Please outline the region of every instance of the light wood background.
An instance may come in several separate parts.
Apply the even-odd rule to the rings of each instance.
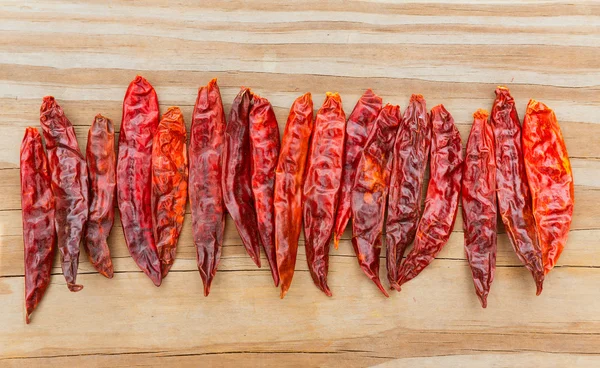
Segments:
[[[206,1],[196,2],[148,0],[125,2],[99,0],[74,2],[0,0],[0,366],[146,366],[165,365],[264,366],[460,366],[600,366],[600,356],[600,6],[598,1],[355,1]],[[282,130],[292,101],[306,91],[312,92],[318,109],[327,90],[340,92],[347,115],[364,89],[371,87],[387,101],[406,106],[411,93],[423,93],[430,107],[442,102],[454,116],[465,144],[475,109],[491,108],[496,84],[509,85],[522,117],[529,98],[540,99],[556,110],[574,168],[576,208],[566,251],[546,281],[543,294],[537,298],[531,276],[515,256],[504,233],[499,236],[497,272],[486,311],[478,305],[464,254],[460,214],[449,243],[426,271],[386,300],[357,266],[347,231],[338,251],[330,252],[330,286],[335,296],[328,298],[312,284],[301,245],[292,289],[282,301],[267,268],[257,269],[245,252],[234,227],[228,222],[223,257],[209,297],[203,297],[187,215],[174,267],[159,289],[153,286],[129,257],[118,216],[110,240],[116,277],[109,281],[93,271],[83,250],[78,281],[86,287],[79,293],[69,293],[57,262],[53,271],[52,282],[30,325],[25,325],[23,301],[23,251],[19,187],[19,147],[26,125],[38,126],[41,97],[54,94],[75,126],[81,149],[85,149],[88,128],[97,112],[112,118],[118,132],[124,90],[137,73],[144,75],[157,90],[163,113],[169,105],[181,106],[189,125],[197,88],[217,76],[227,111],[240,86],[245,85],[272,101]]]

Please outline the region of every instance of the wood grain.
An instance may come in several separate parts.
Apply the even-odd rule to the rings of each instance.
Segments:
[[[600,363],[600,331],[599,312],[600,256],[597,247],[600,230],[600,9],[599,1],[426,1],[239,1],[165,2],[161,0],[122,1],[36,1],[0,0],[0,366],[266,366],[375,366],[389,367],[494,366],[597,367]],[[504,230],[500,228],[497,272],[486,311],[479,307],[465,259],[460,214],[448,245],[422,275],[385,300],[358,267],[347,230],[338,251],[331,251],[330,285],[335,296],[328,298],[313,285],[307,270],[304,248],[300,247],[294,282],[286,299],[280,300],[267,269],[257,269],[246,254],[231,220],[227,222],[223,258],[209,297],[203,297],[191,235],[190,219],[187,215],[174,267],[160,288],[154,288],[128,255],[118,217],[109,240],[115,266],[115,278],[109,281],[96,273],[82,252],[79,281],[86,286],[81,293],[68,293],[57,259],[48,291],[29,325],[24,324],[23,297],[23,253],[19,185],[19,145],[26,125],[38,126],[41,97],[54,94],[73,123],[82,149],[86,146],[87,131],[97,112],[112,118],[119,131],[122,99],[127,85],[139,72],[155,86],[163,113],[170,104],[182,107],[188,128],[198,87],[217,76],[227,111],[240,86],[246,85],[272,101],[282,132],[290,104],[299,95],[310,90],[318,109],[327,90],[340,92],[347,115],[365,88],[372,88],[386,100],[405,108],[411,93],[423,93],[430,107],[442,102],[453,115],[465,143],[475,109],[491,108],[496,84],[509,85],[522,118],[529,97],[542,100],[556,111],[574,167],[576,208],[568,244],[555,270],[548,276],[542,296],[536,297],[532,279],[512,251]]]

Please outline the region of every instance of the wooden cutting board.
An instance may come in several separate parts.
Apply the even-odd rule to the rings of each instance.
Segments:
[[[209,1],[169,4],[161,0],[69,2],[2,0],[0,8],[0,366],[225,366],[426,366],[600,366],[600,248],[600,4],[596,1],[414,1],[409,3],[389,1]],[[542,295],[536,298],[533,280],[514,254],[505,234],[499,235],[497,272],[486,311],[479,306],[464,254],[460,214],[450,240],[437,259],[420,276],[386,300],[357,266],[347,231],[338,251],[331,250],[330,285],[335,296],[328,298],[312,284],[301,244],[292,289],[282,301],[267,268],[257,269],[244,251],[234,226],[228,220],[223,257],[209,297],[204,298],[192,241],[190,215],[186,217],[175,266],[160,288],[155,288],[129,257],[118,218],[109,240],[115,266],[115,278],[109,281],[95,272],[82,252],[79,281],[86,287],[79,293],[69,293],[57,261],[51,284],[30,325],[24,323],[23,292],[23,251],[19,187],[19,147],[26,125],[39,126],[39,109],[43,95],[54,95],[74,124],[82,150],[86,147],[87,131],[96,113],[103,113],[120,126],[121,104],[127,84],[140,72],[156,87],[163,113],[171,104],[181,106],[189,127],[197,88],[217,76],[227,111],[240,86],[245,85],[272,101],[282,132],[292,100],[310,90],[318,109],[327,91],[340,92],[347,115],[365,89],[371,87],[387,101],[405,108],[412,92],[425,95],[429,107],[442,103],[453,114],[465,144],[475,109],[491,109],[496,84],[509,85],[522,118],[529,97],[539,99],[555,109],[565,137],[575,177],[575,213],[567,247],[555,270],[548,276]]]

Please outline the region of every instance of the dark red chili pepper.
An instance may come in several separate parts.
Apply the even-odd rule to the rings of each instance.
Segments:
[[[55,251],[55,239],[56,241],[54,198],[51,187],[51,178],[47,160],[42,143],[42,139],[36,128],[28,127],[25,132],[20,151],[20,167],[24,254],[26,323],[30,324],[30,317],[42,298],[50,282],[51,273]]]
[[[387,104],[381,111],[375,122],[374,126],[370,133],[360,159],[356,174],[355,181],[352,191],[352,205],[353,229],[352,242],[359,264],[363,271],[377,286],[385,296],[390,296],[380,282],[379,273],[379,258],[381,246],[384,217],[393,158],[392,154],[398,128],[402,119],[400,107],[396,105]]]
[[[340,188],[344,155],[345,124],[346,120],[339,94],[327,92],[325,101],[316,116],[303,189],[303,211],[305,246],[309,270],[315,284],[328,296],[332,295],[327,283],[327,279],[329,256],[329,248],[333,230]]]
[[[121,220],[127,246],[132,257],[141,270],[151,279],[156,286],[161,286],[161,266],[153,233],[151,196],[152,190],[152,144],[159,120],[159,106],[155,90],[148,81],[141,76],[137,76],[131,83],[127,89],[123,103],[123,114],[120,132],[117,171],[117,194]]]
[[[276,170],[280,147],[280,140],[278,124],[272,106],[266,98],[254,95],[249,115],[250,129],[250,144],[252,155],[252,168],[251,172],[252,182],[252,188],[261,241],[271,270],[275,286],[279,286],[279,274],[277,268],[277,264],[275,244],[274,190]]]
[[[89,258],[90,262],[99,273],[108,278],[113,278],[113,266],[107,241],[114,222],[116,175],[116,158],[114,126],[111,120],[98,114],[89,130],[86,153],[89,185],[89,216],[85,227],[83,244]]]
[[[193,235],[197,253],[197,265],[204,284],[204,295],[208,296],[212,281],[216,273],[220,258],[223,240],[225,221],[225,206],[223,200],[222,185],[222,153],[226,123],[220,92],[216,79],[212,79],[207,86],[200,87],[193,113],[189,152],[189,195],[192,218]]]
[[[399,290],[397,282],[399,269],[406,249],[414,240],[421,214],[422,190],[429,156],[431,141],[431,125],[426,108],[426,103],[422,95],[412,95],[408,107],[405,111],[395,140],[392,169],[389,187],[388,208],[388,213],[386,225],[387,273],[391,288]]]
[[[183,223],[185,214],[187,198],[188,164],[187,160],[186,131],[183,115],[178,107],[169,107],[167,112],[163,115],[153,139],[152,150],[152,208],[154,232],[158,254],[161,264],[161,275],[164,280],[175,261],[177,244]]]
[[[313,104],[310,93],[306,93],[295,100],[290,109],[285,129],[276,171],[276,181],[274,198],[275,218],[275,243],[277,254],[277,261],[281,284],[281,298],[283,298],[291,285],[297,256],[298,242],[302,225],[302,188],[310,140],[313,127]]]
[[[61,265],[69,290],[75,292],[80,291],[84,286],[76,284],[76,280],[79,261],[79,252],[84,226],[88,217],[88,188],[87,165],[78,145],[74,129],[71,123],[64,114],[63,110],[56,102],[53,96],[45,96],[40,111],[40,120],[45,139],[50,170],[52,177],[52,189],[55,200],[55,222],[58,247],[61,257]]]
[[[497,240],[496,224],[497,220],[496,203],[496,170],[494,138],[492,127],[488,121],[489,113],[481,109],[473,114],[474,119],[467,144],[462,179],[462,209],[465,244],[465,253],[471,269],[476,292],[484,309],[487,305],[487,299],[494,276],[496,262]]]
[[[430,112],[432,131],[430,166],[430,180],[428,186],[423,214],[419,223],[413,248],[401,266],[398,272],[398,287],[414,278],[426,267],[430,264],[449,239],[457,215],[458,201],[461,185],[463,158],[460,135],[449,112],[441,105],[437,105]]]
[[[563,137],[554,112],[544,104],[532,99],[528,104],[523,124],[523,144],[524,160],[532,198],[533,215],[537,226],[537,233],[542,251],[545,274],[551,271],[561,254],[566,243],[572,219],[574,204],[574,181],[571,166]]]
[[[498,208],[512,245],[521,262],[531,271],[537,288],[537,296],[542,292],[544,277],[544,270],[541,249],[537,238],[536,229],[531,203],[531,198],[523,156],[521,129],[514,101],[507,87],[497,87],[496,92],[496,98],[492,109],[491,120],[494,132],[496,160],[496,173]]]
[[[337,250],[339,241],[349,221],[351,214],[351,194],[361,153],[365,144],[372,126],[382,107],[382,99],[374,93],[371,89],[367,89],[357,103],[348,119],[346,126],[346,138],[344,152],[344,162],[339,200],[336,217],[334,231],[334,245]]]
[[[249,114],[252,97],[250,89],[243,87],[234,100],[232,105],[228,122],[225,133],[225,143],[223,153],[223,172],[222,176],[224,203],[235,224],[246,250],[256,265],[260,268],[260,244],[257,219],[254,207],[254,200],[252,191],[251,176],[252,159],[250,145],[249,130]]]

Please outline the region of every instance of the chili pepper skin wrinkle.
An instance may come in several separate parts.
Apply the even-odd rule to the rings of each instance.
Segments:
[[[367,89],[356,104],[346,123],[346,134],[344,152],[344,164],[343,168],[339,202],[338,204],[334,230],[334,246],[338,250],[339,241],[348,223],[351,216],[351,193],[354,183],[357,167],[360,160],[360,156],[374,122],[382,108],[382,99],[370,89]]]
[[[163,115],[153,139],[152,166],[152,208],[154,231],[158,255],[161,262],[161,278],[165,278],[172,266],[176,256],[177,245],[183,224],[187,200],[188,168],[186,138],[186,129],[183,116],[179,107],[170,107]]]
[[[532,196],[532,206],[544,262],[545,274],[549,273],[555,265],[565,246],[572,220],[574,204],[574,181],[570,162],[563,137],[555,115],[554,111],[542,103],[532,99],[528,104],[523,124],[523,144],[525,165]]]
[[[432,133],[430,164],[431,177],[428,186],[423,214],[419,223],[413,248],[401,266],[399,273],[398,287],[415,277],[432,262],[435,257],[447,242],[453,228],[457,213],[462,174],[463,159],[461,138],[451,115],[441,104],[431,109],[430,114]]]
[[[197,253],[197,264],[204,286],[204,296],[208,295],[220,261],[223,239],[226,209],[223,201],[222,182],[222,156],[226,123],[220,91],[215,78],[206,85],[200,88],[193,113],[189,152],[189,192],[194,242]]]
[[[23,138],[20,151],[20,165],[21,195],[23,230],[24,254],[24,268],[26,323],[29,324],[31,320],[31,315],[41,300],[50,282],[52,268],[56,247],[54,196],[51,187],[51,176],[47,158],[43,148],[41,136],[36,128],[27,127]]]
[[[353,230],[352,243],[360,266],[365,274],[372,280],[385,296],[389,296],[379,279],[379,257],[381,249],[382,236],[386,202],[388,194],[390,175],[392,164],[392,154],[398,128],[402,119],[400,106],[387,104],[381,111],[368,138],[359,163],[352,192],[352,206]]]
[[[425,174],[429,157],[431,142],[431,123],[426,108],[426,102],[422,95],[412,95],[408,106],[404,113],[394,144],[393,161],[389,187],[387,220],[386,225],[386,255],[388,280],[391,288],[400,291],[397,282],[399,269],[406,249],[414,240],[421,215],[422,195]]]
[[[152,209],[151,201],[152,193],[152,152],[153,138],[159,124],[159,107],[156,93],[150,82],[138,75],[130,84],[126,92],[123,104],[123,113],[119,139],[119,145],[117,167],[117,195],[121,221],[127,246],[132,257],[138,266],[152,281],[156,286],[160,286],[162,280],[161,265],[153,232]]]
[[[522,136],[521,128],[514,101],[507,87],[498,87],[495,92],[496,96],[491,114],[491,122],[494,130],[496,161],[496,171],[498,210],[501,217],[514,250],[521,261],[531,272],[536,285],[537,295],[542,292],[544,277],[544,270],[541,250],[537,236],[535,221],[533,215],[531,195],[528,183],[523,155]]]
[[[270,267],[275,286],[279,286],[279,276],[276,257],[275,239],[274,193],[276,170],[280,148],[280,138],[278,124],[272,106],[268,100],[255,94],[249,115],[250,135],[250,141],[252,160],[251,180],[259,231],[262,245]]]
[[[62,271],[70,291],[75,292],[79,291],[84,287],[76,283],[79,261],[80,245],[83,235],[84,227],[88,217],[88,182],[87,165],[84,157],[79,148],[74,128],[65,115],[63,110],[52,96],[45,96],[40,111],[40,121],[46,143],[48,161],[52,179],[52,189],[55,201],[55,223],[57,234],[57,242],[60,255]]]
[[[330,297],[331,292],[327,284],[328,262],[329,249],[332,236],[341,182],[343,161],[345,129],[346,119],[339,94],[327,92],[325,101],[317,113],[308,158],[305,181],[303,187],[303,216],[305,245],[308,267],[315,285]]]
[[[302,194],[303,184],[310,140],[313,132],[313,102],[310,93],[306,93],[295,100],[291,107],[283,136],[276,172],[276,178],[274,202],[275,214],[275,245],[277,253],[277,264],[280,277],[281,293],[282,299],[289,289],[293,278],[298,246],[298,241],[302,227],[302,209],[303,205]]]
[[[494,137],[492,127],[488,121],[489,113],[480,109],[472,115],[474,119],[466,148],[466,155],[463,167],[462,186],[462,209],[466,257],[471,269],[476,293],[484,309],[487,305],[487,297],[494,278],[497,248],[497,217],[496,194],[496,161]]]
[[[243,87],[233,101],[225,134],[225,142],[223,154],[223,168],[222,179],[224,202],[227,209],[232,218],[248,254],[258,267],[261,267],[260,256],[260,239],[251,182],[251,175],[252,159],[250,147],[249,116],[252,98],[252,93],[249,88]]]
[[[114,223],[116,176],[116,158],[114,125],[110,119],[98,114],[89,130],[86,152],[89,187],[89,216],[85,227],[83,244],[90,262],[99,273],[108,278],[112,278],[114,271],[107,240]]]

